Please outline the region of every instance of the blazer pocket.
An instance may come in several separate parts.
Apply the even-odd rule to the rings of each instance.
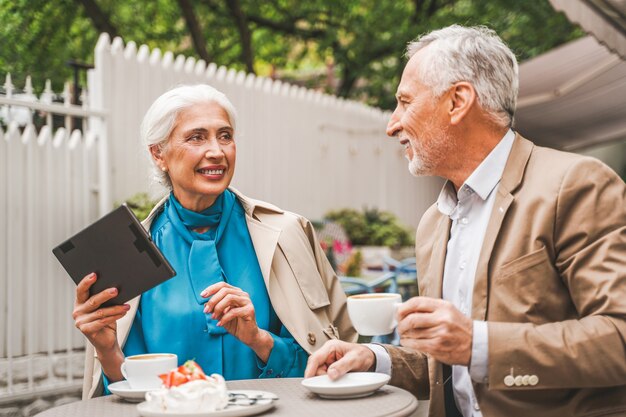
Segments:
[[[549,262],[549,257],[545,246],[541,246],[540,248],[530,253],[502,265],[497,275],[499,279],[503,279],[509,276],[517,274],[534,267],[544,262]]]
[[[495,283],[496,287],[490,297],[490,307],[492,318],[496,321],[527,322],[538,324],[564,320],[571,317],[573,309],[568,290],[555,269],[546,248],[542,246],[541,248],[512,261],[504,264],[496,271]]]

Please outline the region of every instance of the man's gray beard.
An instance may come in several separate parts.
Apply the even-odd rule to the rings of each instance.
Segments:
[[[411,147],[413,156],[409,161],[408,168],[411,174],[416,177],[433,175],[433,167],[447,155],[451,149],[451,140],[446,132],[441,131],[431,143],[428,153],[420,152],[413,146],[412,142],[408,142]]]
[[[411,160],[409,160],[408,169],[412,176],[418,177],[422,175],[424,175],[424,165],[423,161],[419,158],[415,152],[414,148],[413,151],[413,156]]]

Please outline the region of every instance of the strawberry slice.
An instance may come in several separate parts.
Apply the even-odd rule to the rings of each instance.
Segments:
[[[183,373],[187,375],[198,374],[203,374],[204,376],[204,373],[201,367],[193,360],[187,360],[184,364],[179,367],[179,372]]]
[[[166,374],[159,375],[159,378],[163,381],[163,385],[167,388],[181,385],[194,380],[207,380],[207,377],[200,366],[194,360],[188,360],[182,365]]]
[[[171,388],[172,387],[181,385],[188,382],[188,377],[177,370],[173,370],[166,374],[159,375],[159,378],[163,381],[163,385],[167,388]]]

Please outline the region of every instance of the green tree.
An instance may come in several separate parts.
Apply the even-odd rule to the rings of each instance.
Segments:
[[[90,62],[99,32],[104,32],[153,47],[194,56],[238,69],[272,76],[385,108],[394,107],[394,94],[402,68],[405,44],[421,33],[454,23],[469,25],[486,25],[495,29],[523,61],[583,34],[562,15],[555,12],[547,0],[407,0],[386,1],[366,0],[317,0],[308,2],[293,0],[51,0],[0,0],[0,41],[0,73],[12,72],[17,77],[31,74],[38,80],[51,77],[56,88],[72,74],[66,62],[71,59]]]

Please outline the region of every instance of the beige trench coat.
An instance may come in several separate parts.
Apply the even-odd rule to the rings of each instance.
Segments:
[[[248,198],[231,187],[245,211],[248,228],[272,305],[282,323],[304,350],[310,354],[322,346],[325,341],[332,339],[355,341],[357,337],[347,314],[345,294],[339,281],[321,249],[311,223],[303,217],[280,209],[270,204]],[[87,341],[83,390],[83,399],[102,394],[102,370],[93,346]],[[136,297],[128,303],[132,306],[126,316],[117,322],[117,336],[119,345],[123,347],[135,316],[140,298]],[[147,230],[165,202],[166,197],[157,204],[143,224]]]

